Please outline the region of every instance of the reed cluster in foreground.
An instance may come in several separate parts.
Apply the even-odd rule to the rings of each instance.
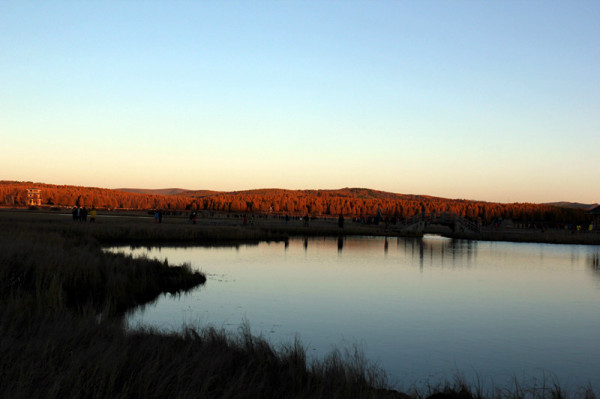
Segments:
[[[173,292],[189,289],[206,281],[206,277],[200,273],[192,271],[188,265],[174,267],[165,262],[148,259],[137,259],[117,254],[105,253],[94,239],[86,235],[70,239],[54,231],[34,231],[3,226],[0,236],[0,301],[29,301],[32,307],[51,309],[70,309],[81,311],[89,308],[95,311],[112,313],[121,312],[133,306],[150,301],[163,292]]]
[[[179,334],[166,334],[148,330],[128,333],[116,323],[99,323],[93,315],[82,316],[66,312],[37,313],[24,315],[12,309],[4,308],[0,316],[0,353],[2,357],[0,396],[15,398],[171,398],[307,398],[379,398],[392,397],[387,392],[374,389],[379,383],[377,374],[371,379],[363,368],[353,367],[338,357],[332,356],[316,366],[307,365],[304,348],[296,345],[275,352],[267,342],[244,331],[233,337],[223,332],[208,328],[200,330],[189,329]]]
[[[180,333],[167,333],[149,329],[131,330],[124,328],[121,314],[128,309],[152,300],[164,292],[181,292],[203,283],[206,277],[187,266],[171,266],[166,262],[109,253],[102,250],[98,231],[105,235],[112,229],[129,228],[118,224],[101,228],[64,221],[60,223],[49,220],[0,216],[0,364],[0,397],[15,398],[334,398],[536,398],[596,397],[590,388],[567,396],[558,386],[483,391],[459,380],[445,385],[411,389],[407,394],[391,389],[382,370],[369,363],[359,351],[344,353],[335,351],[320,361],[307,361],[305,348],[298,341],[276,350],[264,339],[252,335],[248,326],[243,325],[237,335],[211,328],[186,328]],[[155,234],[156,225],[131,225],[131,230],[142,236]],[[174,235],[176,230],[162,229]]]

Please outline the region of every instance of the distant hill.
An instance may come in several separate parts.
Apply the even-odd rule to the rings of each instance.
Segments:
[[[598,203],[590,204],[586,204],[570,202],[562,201],[560,202],[546,203],[545,205],[557,206],[560,207],[567,208],[582,209],[588,211],[600,205]]]
[[[153,195],[176,196],[201,197],[211,195],[219,194],[221,192],[209,190],[192,190],[177,188],[153,189],[127,188],[117,188],[116,190],[132,193],[145,194]]]
[[[178,195],[184,195],[190,197],[204,197],[213,195],[217,195],[222,193],[224,192],[209,190],[184,190]]]
[[[118,188],[115,190],[122,191],[132,193],[146,194],[157,195],[179,195],[183,192],[188,191],[188,190],[177,188],[155,189],[151,189],[129,188]]]
[[[256,196],[295,195],[301,194],[306,195],[329,195],[339,197],[344,197],[358,199],[385,199],[422,200],[449,200],[444,198],[422,195],[418,195],[400,194],[364,188],[321,189],[298,190],[271,188],[234,191],[193,190],[176,188],[156,189],[122,188],[118,188],[117,190],[126,192],[143,194],[160,195],[177,195],[197,198],[210,196],[221,195]]]

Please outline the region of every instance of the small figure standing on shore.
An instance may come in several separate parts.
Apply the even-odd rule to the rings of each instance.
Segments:
[[[342,214],[340,212],[338,220],[338,226],[339,228],[343,228],[344,226],[344,218]]]
[[[95,223],[97,214],[95,207],[92,207],[90,214],[90,223]]]

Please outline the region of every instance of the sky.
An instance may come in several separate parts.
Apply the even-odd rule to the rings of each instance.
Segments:
[[[0,1],[0,179],[102,187],[179,188],[231,191],[257,188],[324,189],[363,187],[392,192],[502,202],[600,201],[600,1],[588,1],[415,1],[46,1]]]

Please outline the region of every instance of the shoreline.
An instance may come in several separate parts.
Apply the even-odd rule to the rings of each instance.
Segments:
[[[470,232],[453,232],[449,227],[438,225],[430,225],[421,231],[401,229],[396,225],[368,225],[346,219],[343,228],[339,228],[335,218],[312,218],[307,225],[297,218],[292,218],[288,221],[273,217],[257,217],[244,223],[240,214],[218,214],[214,216],[202,216],[198,218],[196,224],[192,224],[186,216],[165,216],[160,224],[154,222],[154,218],[145,211],[111,213],[99,212],[96,223],[72,221],[70,213],[44,210],[10,209],[2,208],[0,212],[0,220],[28,221],[49,227],[53,226],[69,225],[69,230],[89,234],[105,245],[124,243],[138,245],[164,243],[185,245],[194,244],[254,243],[262,241],[284,241],[291,237],[326,236],[330,237],[349,236],[375,236],[419,238],[426,234],[438,234],[448,238],[465,240],[557,244],[588,245],[600,245],[600,230],[592,231],[585,230],[575,231],[560,229],[524,229],[508,227],[493,228],[485,225],[480,233]]]
[[[600,231],[592,232],[587,231],[576,232],[554,229],[550,229],[543,231],[538,229],[534,230],[505,228],[496,230],[483,230],[480,234],[470,233],[455,233],[448,235],[449,238],[458,239],[485,241],[530,243],[557,244],[574,245],[600,245]]]

